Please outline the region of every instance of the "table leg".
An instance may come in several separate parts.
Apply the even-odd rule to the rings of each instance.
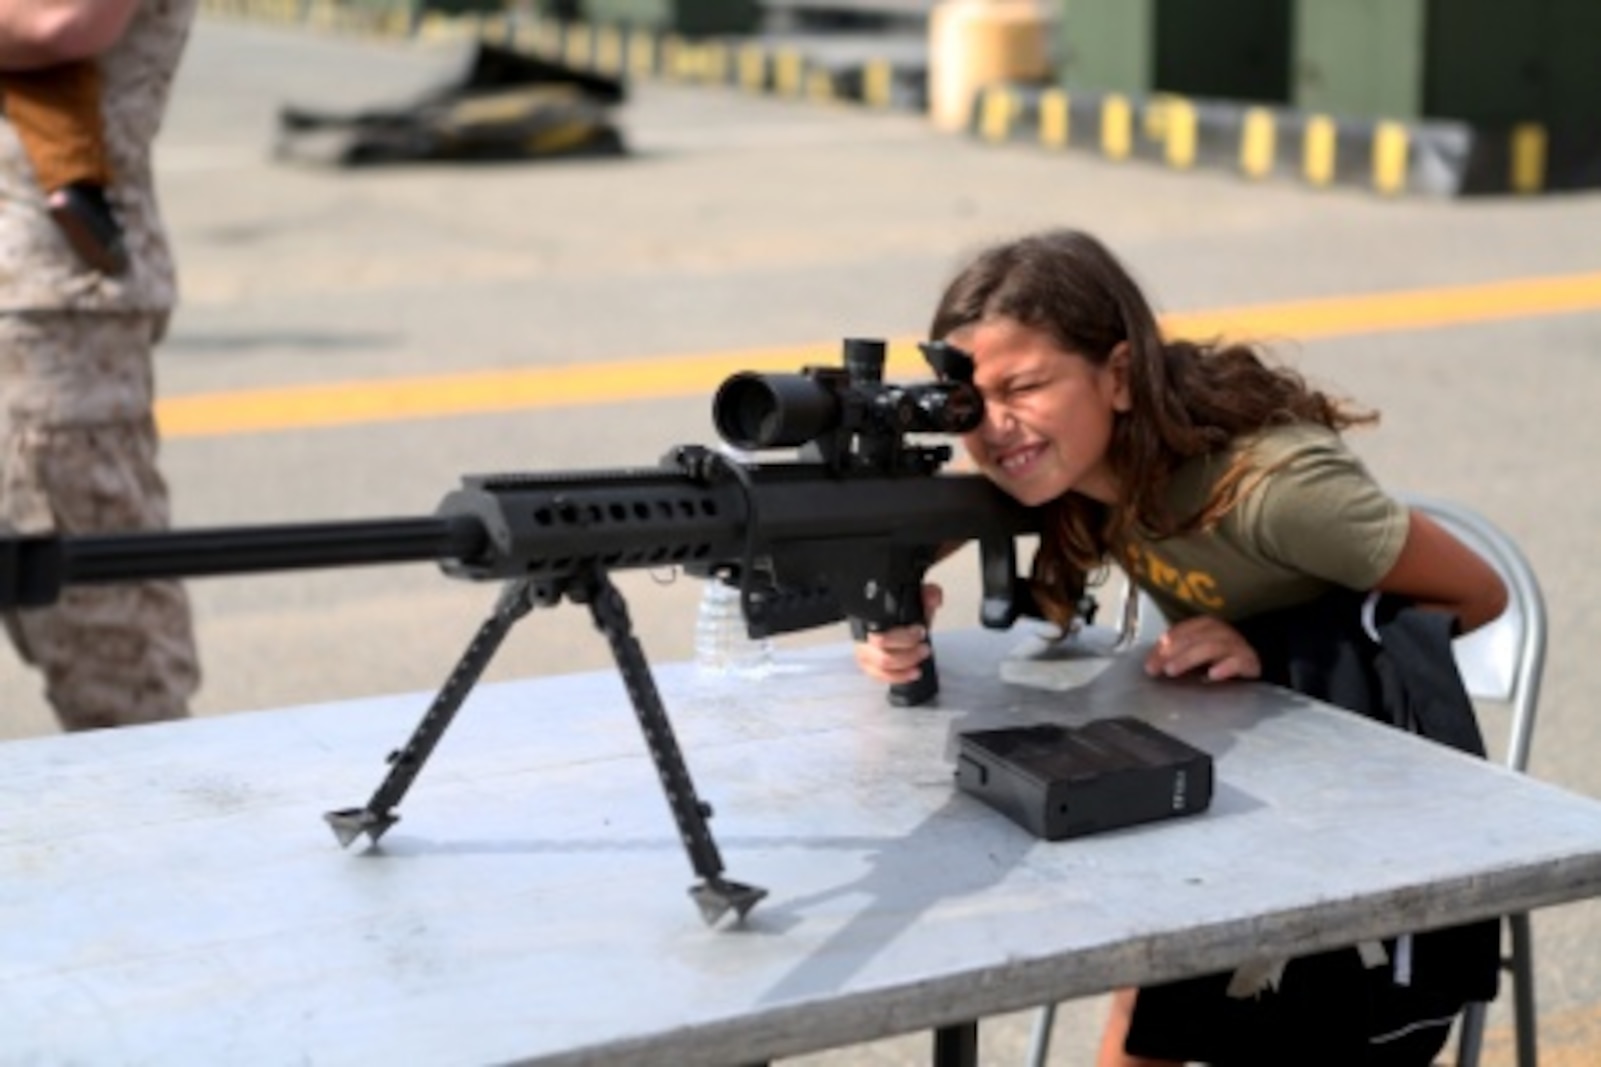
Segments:
[[[934,1032],[934,1067],[978,1067],[978,1023],[973,1021],[941,1027]]]

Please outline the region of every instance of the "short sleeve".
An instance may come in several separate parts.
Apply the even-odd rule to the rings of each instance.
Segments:
[[[1352,589],[1371,589],[1396,564],[1407,535],[1410,514],[1407,506],[1382,490],[1361,462],[1332,430],[1303,428],[1294,433],[1290,442],[1272,441],[1261,459],[1267,472],[1242,503],[1245,535],[1264,556],[1285,566]]]

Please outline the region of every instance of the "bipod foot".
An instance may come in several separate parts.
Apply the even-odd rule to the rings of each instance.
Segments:
[[[690,888],[690,894],[699,908],[705,922],[709,925],[714,925],[731,910],[736,913],[737,920],[742,920],[758,901],[767,895],[767,890],[719,878],[713,878]]]
[[[342,847],[348,847],[353,841],[364,833],[368,834],[372,843],[376,844],[381,836],[399,820],[397,815],[375,812],[366,808],[348,808],[325,813],[324,817],[331,827]]]

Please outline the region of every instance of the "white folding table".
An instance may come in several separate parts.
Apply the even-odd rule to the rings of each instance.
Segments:
[[[686,892],[694,878],[620,681],[608,671],[484,685],[472,694],[377,848],[340,849],[321,815],[365,800],[431,694],[386,697],[0,744],[0,1062],[126,1064],[745,1064],[922,1029],[960,1036],[964,1024],[995,1013],[1418,929],[1584,898],[1601,893],[1601,804],[1264,685],[1148,681],[1134,656],[1047,669],[1035,686],[1002,681],[1002,663],[1027,635],[971,630],[937,636],[943,690],[937,708],[892,708],[840,645],[790,652],[762,683],[708,682],[683,663],[659,666],[656,676],[730,876],[769,891],[744,922],[706,926]],[[1069,841],[1043,842],[952,785],[956,731],[1041,721],[1075,724],[1131,713],[1213,754],[1218,788],[1207,813]]]

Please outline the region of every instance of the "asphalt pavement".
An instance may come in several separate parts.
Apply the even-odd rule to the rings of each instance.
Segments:
[[[184,299],[157,367],[162,397],[225,406],[268,390],[282,412],[296,389],[332,389],[354,398],[405,382],[461,383],[540,371],[593,385],[589,398],[533,397],[521,405],[416,408],[305,429],[292,420],[173,433],[164,448],[180,526],[428,514],[463,473],[650,465],[672,444],[712,441],[708,398],[717,378],[694,358],[791,352],[834,363],[842,337],[920,337],[941,282],[975,245],[1048,225],[1093,229],[1126,258],[1164,312],[1183,317],[1230,309],[1310,377],[1382,410],[1384,422],[1352,440],[1387,484],[1469,503],[1514,534],[1535,564],[1549,601],[1551,644],[1532,772],[1562,787],[1601,797],[1595,694],[1601,690],[1601,577],[1596,568],[1601,385],[1601,194],[1472,200],[1384,199],[1363,191],[1265,183],[934,133],[918,115],[760,98],[728,89],[641,84],[617,115],[631,152],[620,158],[483,166],[420,165],[349,172],[274,160],[275,111],[286,102],[325,107],[396,102],[454,75],[465,46],[357,40],[207,18],[198,25],[157,154],[158,179],[179,258]],[[426,692],[440,682],[494,598],[492,588],[444,579],[431,564],[191,582],[207,676],[196,711],[210,716],[396,692]],[[1558,907],[1535,917],[1545,1064],[1601,1062],[1601,973],[1595,964],[1601,906]],[[488,675],[501,678],[606,667],[607,650],[578,613],[543,612],[520,624]],[[632,573],[621,578],[648,653],[662,660],[689,656],[694,583]],[[34,675],[0,655],[0,738],[53,730]],[[1062,1013],[1054,1063],[1088,1063],[1100,1004],[1086,1001]],[[926,1037],[807,1057],[809,1064],[900,1064],[926,1060]],[[984,1062],[1020,1062],[1028,1020],[1020,1015],[984,1027]],[[976,620],[972,574],[950,572],[951,617]],[[1492,1013],[1488,1065],[1511,1063],[1504,1007]],[[640,367],[667,368],[669,385],[640,392]],[[1406,314],[1379,314],[1391,294],[1408,294]],[[530,719],[559,720],[560,709],[529,709]]]

